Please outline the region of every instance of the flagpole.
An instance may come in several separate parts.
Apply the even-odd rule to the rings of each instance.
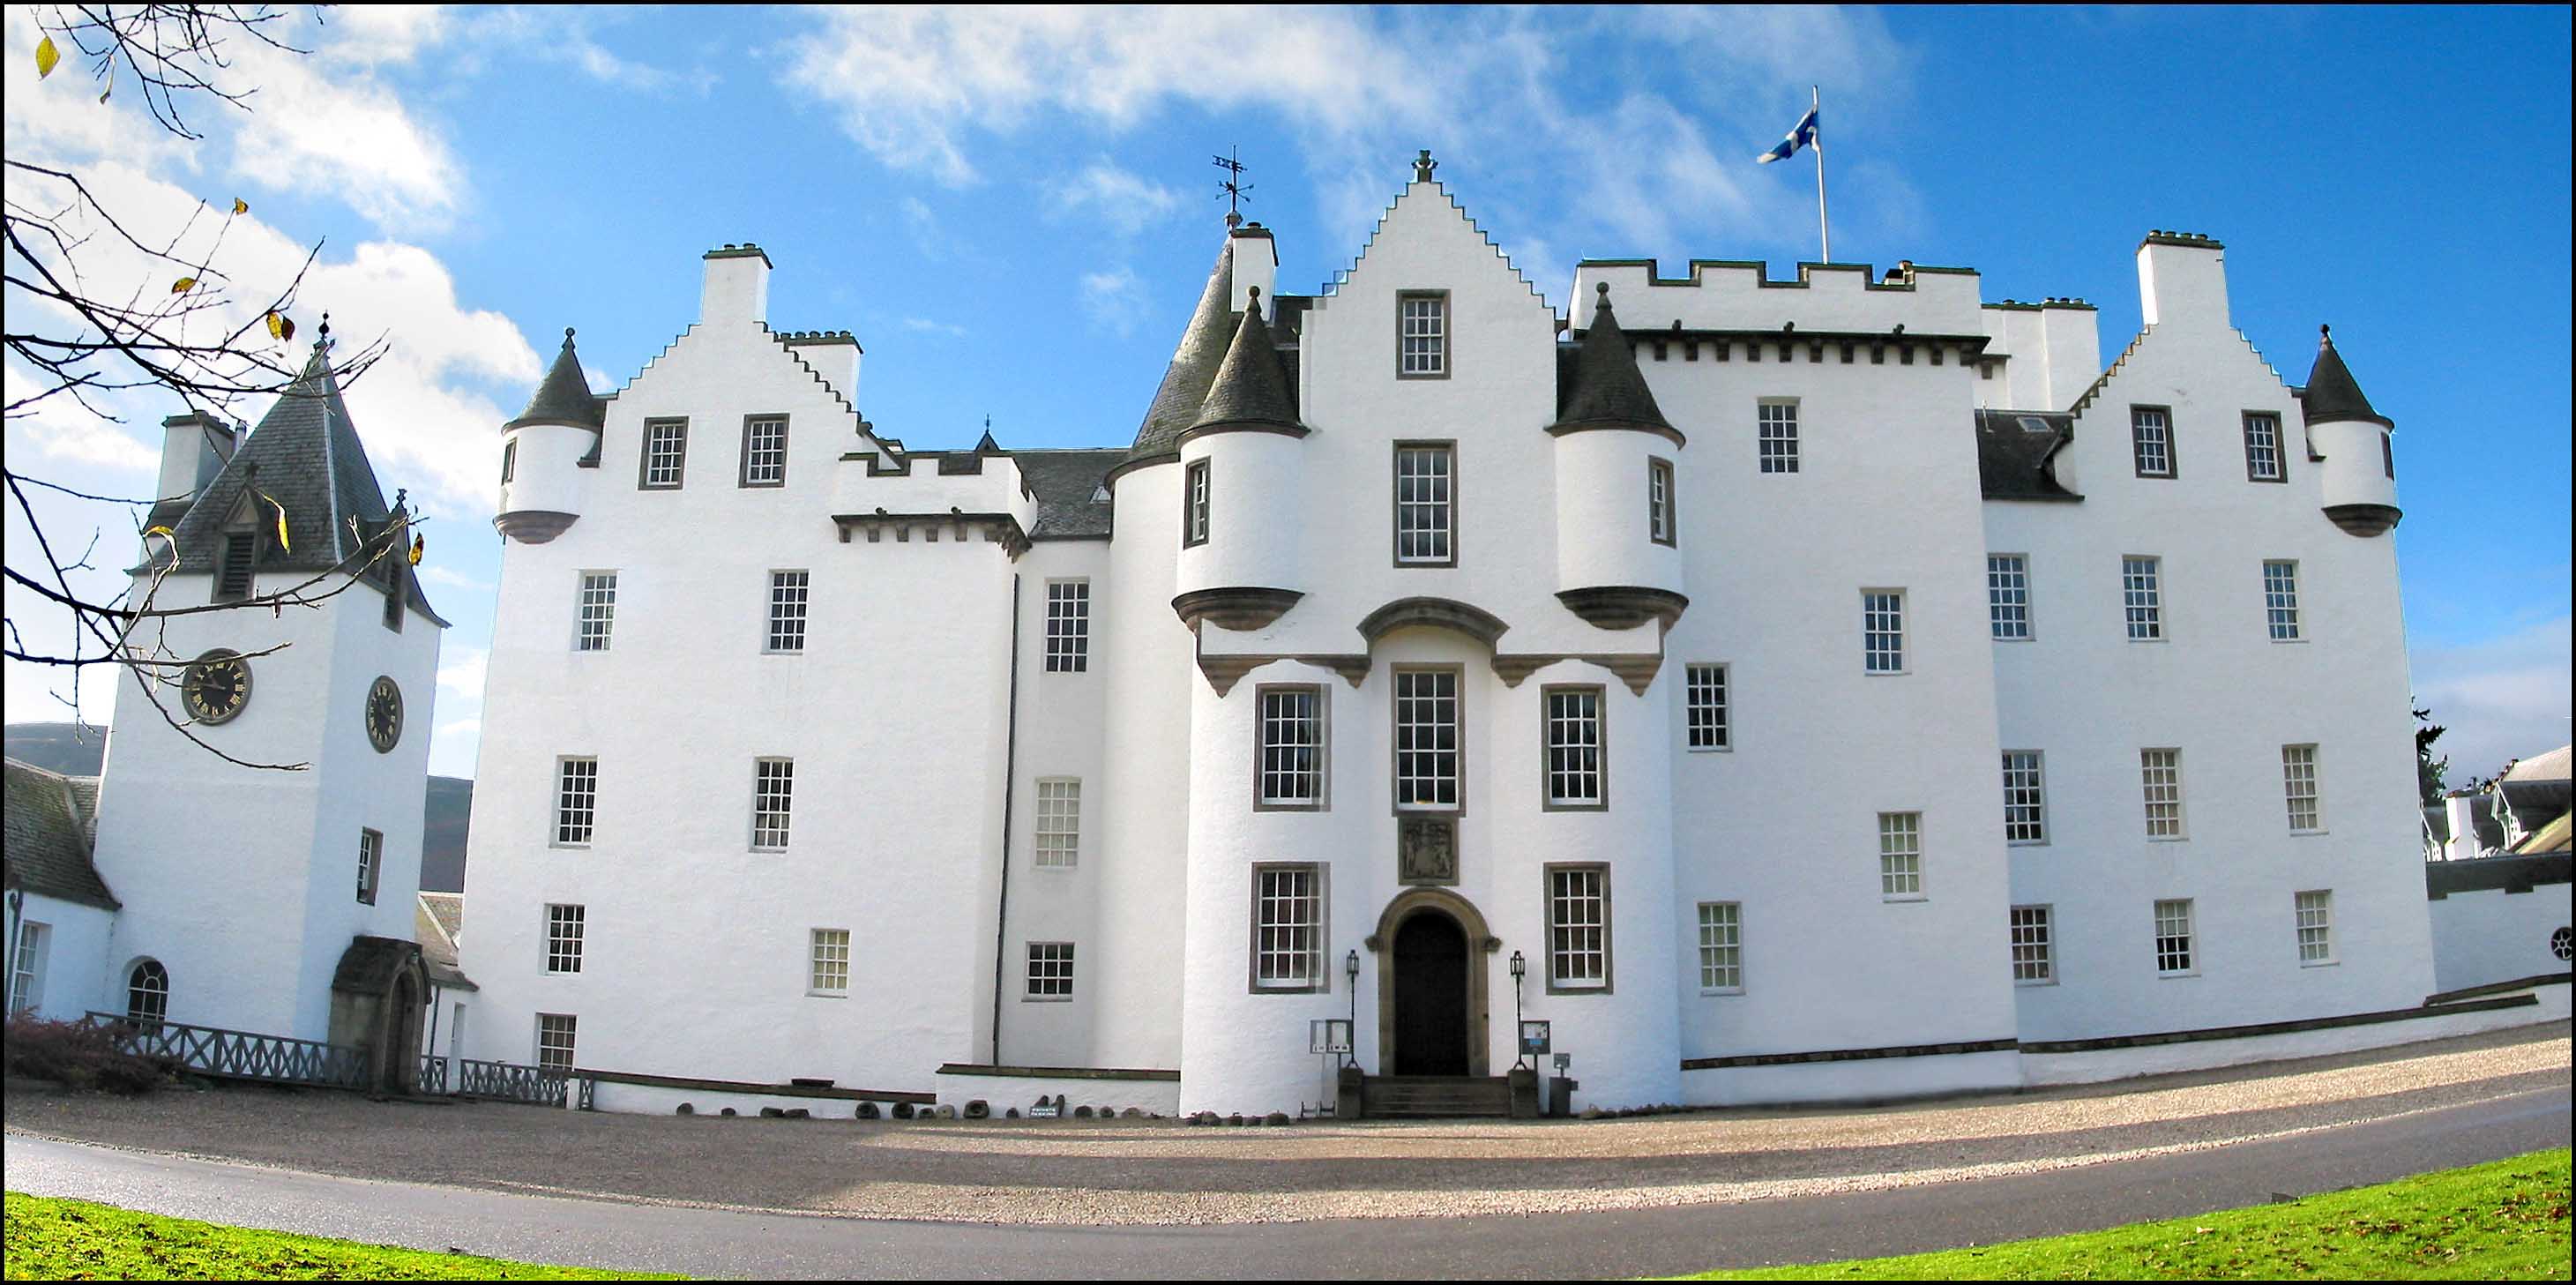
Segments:
[[[1820,89],[1811,84],[1811,108],[1815,113],[1814,136],[1809,148],[1815,156],[1819,202],[1819,220],[1820,240],[1824,262],[1831,263],[1829,224],[1827,214],[1826,190],[1821,142]]]

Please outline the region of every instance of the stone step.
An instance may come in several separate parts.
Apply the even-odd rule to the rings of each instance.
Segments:
[[[1501,1077],[1372,1077],[1364,1083],[1364,1106],[1368,1116],[1399,1118],[1508,1116],[1510,1107],[1508,1081]]]

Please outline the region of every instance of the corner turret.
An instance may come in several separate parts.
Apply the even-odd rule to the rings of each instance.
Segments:
[[[579,515],[580,468],[596,465],[604,417],[604,400],[591,393],[575,349],[573,329],[567,327],[559,354],[523,414],[505,424],[499,505],[494,524],[504,537],[531,544],[547,543],[572,525]]]
[[[2300,396],[2311,450],[2324,458],[2322,490],[2324,514],[2346,533],[2363,537],[2377,536],[2395,527],[2402,516],[2395,497],[2392,435],[2394,423],[2376,411],[2353,378],[2331,339],[2330,327],[2321,325],[2319,354]]]
[[[1235,333],[1196,417],[1175,439],[1183,463],[1182,528],[1174,612],[1193,627],[1202,619],[1235,631],[1264,627],[1275,621],[1303,596],[1294,584],[1297,541],[1286,536],[1300,523],[1302,489],[1300,440],[1310,433],[1301,423],[1286,371],[1272,341],[1258,285],[1250,288]]]
[[[1689,604],[1681,589],[1676,458],[1686,439],[1664,416],[1635,361],[1631,345],[1617,321],[1606,282],[1600,282],[1589,325],[1576,349],[1560,350],[1558,416],[1546,431],[1556,439],[1558,599],[1577,616],[1601,629],[1629,629],[1655,618],[1669,626]]]

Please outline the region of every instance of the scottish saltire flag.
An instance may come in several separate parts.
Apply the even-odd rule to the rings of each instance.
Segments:
[[[1768,163],[1789,158],[1802,146],[1813,147],[1817,145],[1818,108],[1811,108],[1781,142],[1768,151],[1757,157],[1757,163]]]

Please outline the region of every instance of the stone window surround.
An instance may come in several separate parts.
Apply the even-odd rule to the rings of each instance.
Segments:
[[[567,1072],[574,1068],[577,1048],[577,1014],[535,1013],[535,1065],[545,1070]],[[560,1053],[557,1057],[549,1058],[549,1052]]]
[[[2054,986],[2060,983],[2055,948],[2053,904],[2017,904],[2010,907],[2008,913],[2011,958],[2015,985],[2021,987]],[[2036,971],[2036,976],[2024,976],[2025,971]]]
[[[2248,481],[2269,484],[2286,484],[2288,455],[2282,417],[2277,412],[2248,410],[2241,413],[2244,438]],[[2271,432],[2272,472],[2267,476],[2257,471],[2255,429],[2258,420],[2268,421]]]
[[[751,802],[749,851],[755,853],[784,853],[792,841],[792,817],[794,778],[794,759],[786,756],[759,756],[754,759],[754,786]]]
[[[785,412],[747,413],[743,418],[743,429],[737,487],[747,489],[784,488],[790,429],[790,416]],[[775,421],[777,425],[776,462],[776,477],[764,480],[753,479],[755,426]]]
[[[1074,997],[1076,943],[1068,941],[1026,941],[1024,955],[1022,1003],[1070,1003]],[[1040,992],[1038,988],[1041,979],[1052,985],[1060,980],[1063,989]],[[1049,966],[1043,980],[1038,970],[1042,961]],[[1050,952],[1042,957],[1041,950]],[[1061,955],[1055,953],[1060,947]]]
[[[1046,599],[1045,630],[1043,645],[1043,673],[1086,673],[1087,668],[1090,615],[1090,580],[1086,577],[1051,578],[1045,582]]]
[[[357,901],[362,904],[375,905],[380,884],[383,847],[383,836],[380,831],[362,827],[359,854]]]
[[[2036,639],[2030,555],[2023,553],[1990,552],[1987,556],[1990,637],[1993,641],[2028,642]],[[2016,625],[2019,633],[2000,633],[1995,630]],[[2011,577],[2011,583],[2000,582],[2002,577]]]
[[[1663,547],[1677,547],[1678,529],[1678,498],[1675,467],[1672,460],[1658,456],[1648,456],[1648,524],[1650,542]]]
[[[599,773],[597,756],[563,755],[556,758],[556,797],[554,801],[550,847],[584,849],[592,845],[598,818]],[[587,772],[575,770],[577,765],[587,765]],[[566,838],[569,832],[578,832],[578,838]]]
[[[1390,553],[1392,564],[1397,569],[1458,567],[1462,531],[1460,460],[1457,439],[1409,439],[1394,442],[1390,492]],[[1441,504],[1445,512],[1445,558],[1405,557],[1402,551],[1403,521],[1403,457],[1407,451],[1436,451],[1446,454],[1445,494]]]
[[[2044,749],[2008,749],[2001,750],[2007,846],[2046,846],[2049,842],[2045,786],[2046,774]],[[2012,838],[2016,807],[2027,807],[2031,813],[2028,826],[2037,832],[2028,837]],[[2027,783],[2017,785],[2016,776],[2026,770],[2014,762],[2016,756],[2028,756]],[[2031,797],[2026,803],[2015,800],[2014,795],[2017,788],[2026,788]]]
[[[1212,527],[1212,460],[1206,456],[1191,461],[1183,468],[1184,502],[1182,506],[1182,548],[1188,548],[1208,544]]]
[[[813,587],[811,570],[802,568],[773,568],[766,573],[765,628],[761,654],[766,655],[800,655],[804,653],[812,611]]]
[[[2153,908],[2155,958],[2158,978],[2194,977],[2198,975],[2196,946],[2195,911],[2192,898],[2156,899]]]
[[[689,421],[685,416],[648,417],[643,424],[639,447],[638,490],[680,490],[684,483]],[[671,454],[669,480],[660,482],[653,481],[656,432],[665,429],[672,431],[675,448]]]
[[[2121,586],[2125,640],[2131,643],[2162,643],[2170,640],[2163,611],[2162,580],[2162,555],[2123,553],[2121,557]]]
[[[2266,633],[2269,641],[2277,643],[2300,643],[2306,641],[2298,598],[2298,570],[2301,563],[2296,559],[2265,559],[2262,564],[2264,587]]]
[[[853,959],[851,930],[845,928],[815,927],[809,929],[806,996],[820,998],[848,998]],[[829,976],[826,969],[837,966],[840,983],[838,987],[826,986]],[[838,934],[837,942],[826,940],[826,934]]]
[[[1795,474],[1800,472],[1800,399],[1795,397],[1762,397],[1757,400],[1757,473],[1769,475]],[[1786,411],[1784,415],[1765,414],[1772,411]],[[1752,350],[1759,352],[1757,343]],[[1722,353],[1728,345],[1721,345]]]
[[[2294,891],[2294,921],[2300,963],[2303,968],[2336,966],[2341,962],[2334,948],[2332,891],[2328,889]],[[2320,954],[2310,957],[2311,931],[2315,934],[2313,944]]]
[[[1613,993],[1615,979],[1613,939],[1613,904],[1609,864],[1602,862],[1550,862],[1544,864],[1542,893],[1547,937],[1545,943],[1545,993],[1552,995],[1604,995]],[[1601,979],[1597,985],[1579,983],[1568,984],[1560,982],[1556,947],[1557,917],[1556,883],[1559,873],[1597,872],[1599,876]]]
[[[2131,404],[2132,435],[2132,459],[2134,475],[2140,479],[2173,480],[2178,479],[2178,454],[2173,409],[2168,405]],[[2146,440],[2141,412],[2151,412],[2161,416],[2163,467],[2160,471],[2149,471],[2146,465]]]
[[[1740,996],[1746,994],[1742,910],[1740,901],[1705,901],[1698,903],[1698,945],[1701,982],[1699,993],[1703,996]],[[1731,968],[1735,979],[1733,984],[1709,985],[1709,977],[1713,967],[1720,970]],[[1711,951],[1733,950],[1733,964],[1711,964]],[[1712,929],[1722,930],[1730,939],[1713,943],[1710,936]],[[1709,912],[1722,907],[1732,912],[1713,922]]]
[[[584,569],[576,572],[576,630],[573,650],[580,653],[611,650],[619,572],[614,569]],[[590,628],[594,623],[598,626],[595,632]]]
[[[1389,666],[1391,814],[1399,816],[1416,813],[1430,813],[1463,818],[1468,812],[1465,759],[1467,749],[1465,665],[1457,663],[1402,663]],[[1455,710],[1451,776],[1456,796],[1454,804],[1407,804],[1402,801],[1402,706],[1398,691],[1402,674],[1446,672],[1452,676],[1452,698]]]
[[[1898,676],[1910,673],[1905,642],[1906,590],[1901,587],[1863,587],[1860,591],[1864,601],[1864,674],[1869,677]],[[1880,596],[1892,597],[1892,627],[1885,630],[1871,629],[1872,617],[1880,612],[1880,606],[1872,600]],[[1883,652],[1892,657],[1892,664],[1884,668],[1873,667],[1872,661]],[[1889,638],[1893,644],[1887,648],[1874,648],[1871,641],[1880,635]]]
[[[1601,684],[1558,683],[1542,685],[1540,693],[1539,795],[1543,812],[1608,811],[1608,751],[1606,686]],[[1554,739],[1557,723],[1552,706],[1557,695],[1587,695],[1591,696],[1594,763],[1589,774],[1595,779],[1595,795],[1589,799],[1561,800],[1555,796],[1553,756],[1559,748]],[[1581,746],[1569,745],[1568,750],[1580,750]]]
[[[2146,839],[2151,842],[2180,842],[2189,840],[2180,762],[2180,749],[2176,747],[2147,747],[2140,750],[2142,798],[2146,822]],[[2157,810],[2159,803],[2170,806],[2170,818],[2159,818]],[[2170,833],[2158,833],[2159,823],[2170,825]]]
[[[1714,753],[1731,752],[1735,745],[1731,718],[1733,701],[1731,662],[1689,662],[1684,666],[1685,726],[1686,751],[1694,753]],[[1713,743],[1700,744],[1697,739],[1701,728],[1699,717],[1703,711],[1711,715],[1707,727],[1713,736]],[[1713,674],[1713,681],[1703,683],[1702,674]],[[1714,700],[1702,700],[1713,694]]]
[[[545,926],[546,960],[542,975],[549,976],[577,975],[581,973],[586,935],[586,905],[573,903],[547,903],[543,908]]]
[[[1331,723],[1330,687],[1322,683],[1259,683],[1255,685],[1253,712],[1255,726],[1252,793],[1253,811],[1322,812],[1330,811]],[[1315,758],[1313,770],[1316,791],[1311,799],[1272,801],[1265,787],[1265,763],[1269,750],[1269,725],[1265,710],[1270,693],[1304,691],[1314,696]]]
[[[1328,956],[1330,913],[1329,866],[1320,862],[1263,862],[1252,865],[1250,928],[1247,985],[1249,994],[1330,994],[1332,963]],[[1310,980],[1304,983],[1265,982],[1261,976],[1263,923],[1262,918],[1264,874],[1305,871],[1311,880],[1307,897],[1315,912],[1310,930]]]
[[[2328,832],[2322,821],[2321,793],[2318,745],[2314,743],[2286,743],[2281,747],[2286,808],[2290,822],[2290,833],[2294,835],[2321,835]],[[2302,802],[2306,803],[2305,818],[2310,824],[2301,827]]]
[[[1395,351],[1397,358],[1397,378],[1402,381],[1450,379],[1453,365],[1451,292],[1445,289],[1406,289],[1396,292],[1396,316],[1398,339]],[[1440,306],[1437,313],[1439,323],[1437,371],[1406,372],[1405,367],[1405,304],[1420,300],[1437,300]]]

